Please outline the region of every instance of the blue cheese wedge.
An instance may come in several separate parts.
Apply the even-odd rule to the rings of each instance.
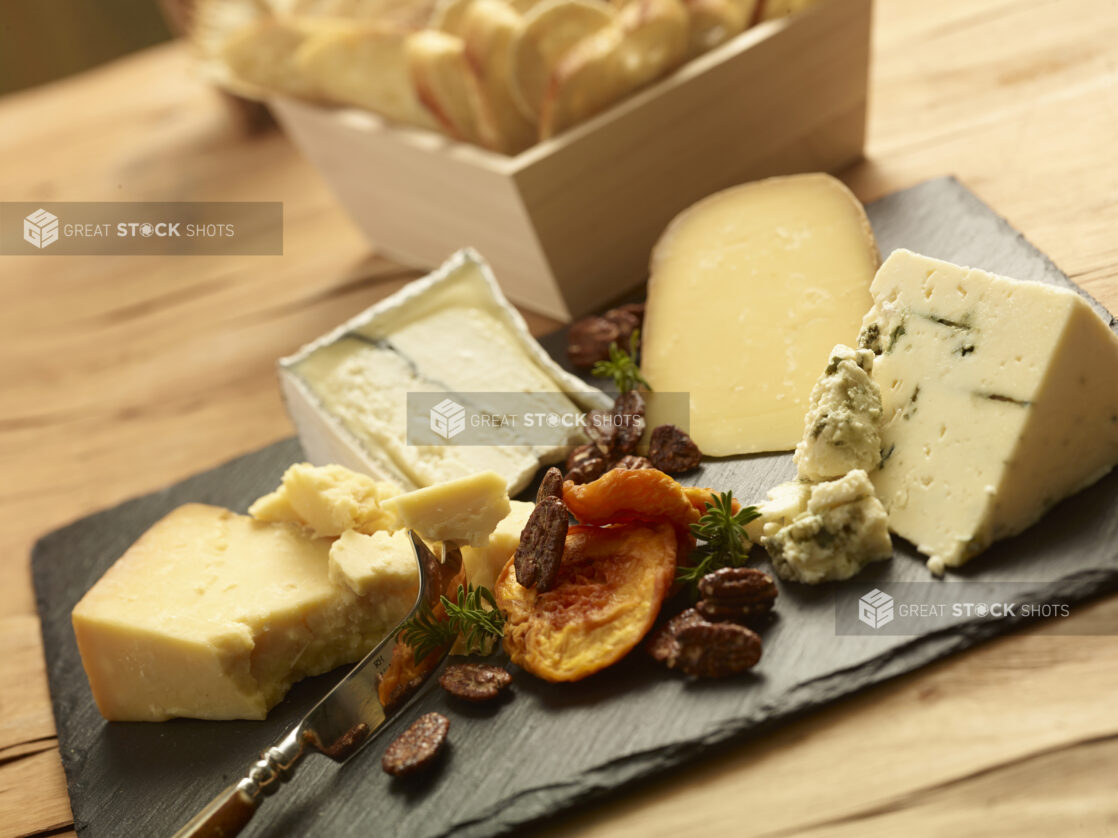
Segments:
[[[871,377],[874,355],[870,349],[853,349],[841,344],[834,347],[823,373],[812,390],[809,408],[805,416],[803,440],[796,447],[794,457],[800,480],[820,481],[838,478],[855,469],[870,471],[877,467],[881,454],[879,427],[882,416],[882,399],[880,389]]]
[[[470,432],[482,435],[467,444],[456,444],[452,435],[442,444],[410,444],[408,431],[430,424],[427,416],[409,416],[408,393],[448,394],[455,418],[506,416],[512,395],[520,415],[576,417],[589,408],[610,406],[608,397],[561,369],[531,336],[523,319],[501,294],[487,265],[473,251],[460,251],[436,272],[411,284],[280,363],[280,377],[287,405],[309,460],[317,464],[335,462],[412,490],[490,470],[502,475],[511,495],[526,487],[541,464],[559,461],[582,437],[574,421],[546,428],[502,424]]]
[[[870,287],[875,301],[863,324],[859,345],[877,352],[872,374],[883,395],[882,462],[871,478],[888,513],[891,528],[928,557],[928,566],[935,574],[965,563],[994,542],[1025,530],[1060,500],[1099,480],[1118,463],[1118,337],[1082,297],[1066,289],[1006,278],[899,250],[886,259]]]
[[[865,471],[856,468],[840,479],[814,484],[788,483],[774,490],[777,497],[792,502],[806,497],[805,508],[786,522],[772,518],[764,525],[766,533],[759,539],[771,558],[775,572],[783,579],[813,584],[850,578],[871,562],[892,558],[892,547],[885,509],[875,495],[873,485]],[[795,509],[786,505],[784,515],[791,514]]]

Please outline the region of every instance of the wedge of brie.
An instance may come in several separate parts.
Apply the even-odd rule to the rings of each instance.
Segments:
[[[409,444],[409,392],[445,394],[470,415],[483,416],[502,412],[511,392],[525,413],[575,415],[594,407],[608,407],[610,399],[560,368],[530,334],[522,317],[503,297],[486,263],[472,250],[462,250],[426,278],[420,279],[280,362],[280,374],[285,400],[309,460],[315,464],[338,463],[412,490],[488,470],[504,477],[511,495],[526,487],[541,464],[559,461],[582,437],[577,426],[545,433],[521,427],[501,427],[486,444]]]

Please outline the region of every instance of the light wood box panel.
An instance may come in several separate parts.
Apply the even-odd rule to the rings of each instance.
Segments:
[[[370,113],[281,99],[271,101],[276,115],[299,147],[315,164],[372,242],[395,259],[425,267],[435,266],[460,247],[474,246],[490,263],[507,296],[524,307],[565,321],[601,307],[645,281],[650,248],[671,218],[688,205],[718,189],[767,175],[839,168],[860,156],[864,143],[872,0],[829,0],[797,17],[760,24],[587,122],[513,157],[458,143],[431,132],[389,125]]]

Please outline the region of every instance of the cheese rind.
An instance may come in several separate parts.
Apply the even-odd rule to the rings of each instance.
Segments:
[[[691,393],[690,435],[706,455],[717,456],[792,449],[799,441],[812,387],[834,344],[854,342],[864,311],[870,306],[869,285],[880,259],[862,206],[842,183],[823,173],[767,179],[716,193],[681,213],[667,228],[653,251],[640,368],[655,391]],[[650,427],[659,423],[654,415],[649,416]]]
[[[483,547],[499,522],[510,513],[510,503],[506,489],[507,483],[502,475],[489,471],[405,493],[387,500],[384,505],[385,509],[394,514],[401,526],[415,530],[425,541],[452,541],[460,545]]]
[[[264,523],[215,507],[193,504],[179,507],[155,524],[114,564],[73,609],[72,620],[80,654],[98,707],[107,720],[158,721],[180,716],[210,719],[262,719],[295,681],[360,659],[393,627],[399,601],[358,596],[346,586],[334,584],[327,573],[331,540],[310,538],[302,528],[284,523]]]
[[[1061,499],[1098,480],[1118,463],[1118,337],[1078,294],[1039,283],[1021,282],[899,250],[884,262],[872,285],[875,303],[864,322],[861,343],[878,351],[873,374],[883,393],[882,466],[872,477],[893,529],[929,557],[928,565],[935,573],[963,564],[997,540],[1023,531]]]

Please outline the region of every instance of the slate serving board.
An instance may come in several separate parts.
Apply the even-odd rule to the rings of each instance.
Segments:
[[[306,760],[294,781],[266,803],[245,834],[256,836],[327,835],[485,836],[506,833],[692,759],[706,748],[747,738],[761,728],[931,662],[1012,628],[1016,621],[962,620],[919,637],[836,635],[834,597],[858,596],[873,588],[930,578],[915,550],[898,539],[895,560],[873,566],[848,583],[817,588],[783,584],[778,619],[764,634],[765,658],[753,674],[724,682],[692,683],[668,673],[639,653],[580,684],[556,686],[520,674],[514,681],[514,697],[498,706],[471,708],[452,703],[433,682],[382,736],[343,768],[317,757]],[[105,723],[93,704],[70,627],[69,612],[80,597],[140,534],[173,507],[192,500],[244,510],[254,498],[277,485],[284,468],[302,457],[297,441],[289,439],[155,493],[99,513],[44,537],[34,548],[32,563],[58,735],[77,828],[83,836],[168,836],[274,741],[335,683],[341,671],[301,682],[264,722]],[[995,547],[954,577],[1003,597],[1010,589],[1023,600],[1078,602],[1118,588],[1118,470],[1049,513],[1043,524]],[[867,207],[883,254],[900,247],[1017,277],[1075,288],[1053,264],[954,179],[927,182]],[[441,769],[417,784],[392,781],[378,768],[383,747],[409,720],[431,709],[451,717],[451,749]],[[789,454],[712,461],[688,482],[734,490],[737,497],[754,499],[795,472]],[[543,340],[550,352],[562,357],[562,333]],[[1114,329],[1114,320],[1092,301]]]

